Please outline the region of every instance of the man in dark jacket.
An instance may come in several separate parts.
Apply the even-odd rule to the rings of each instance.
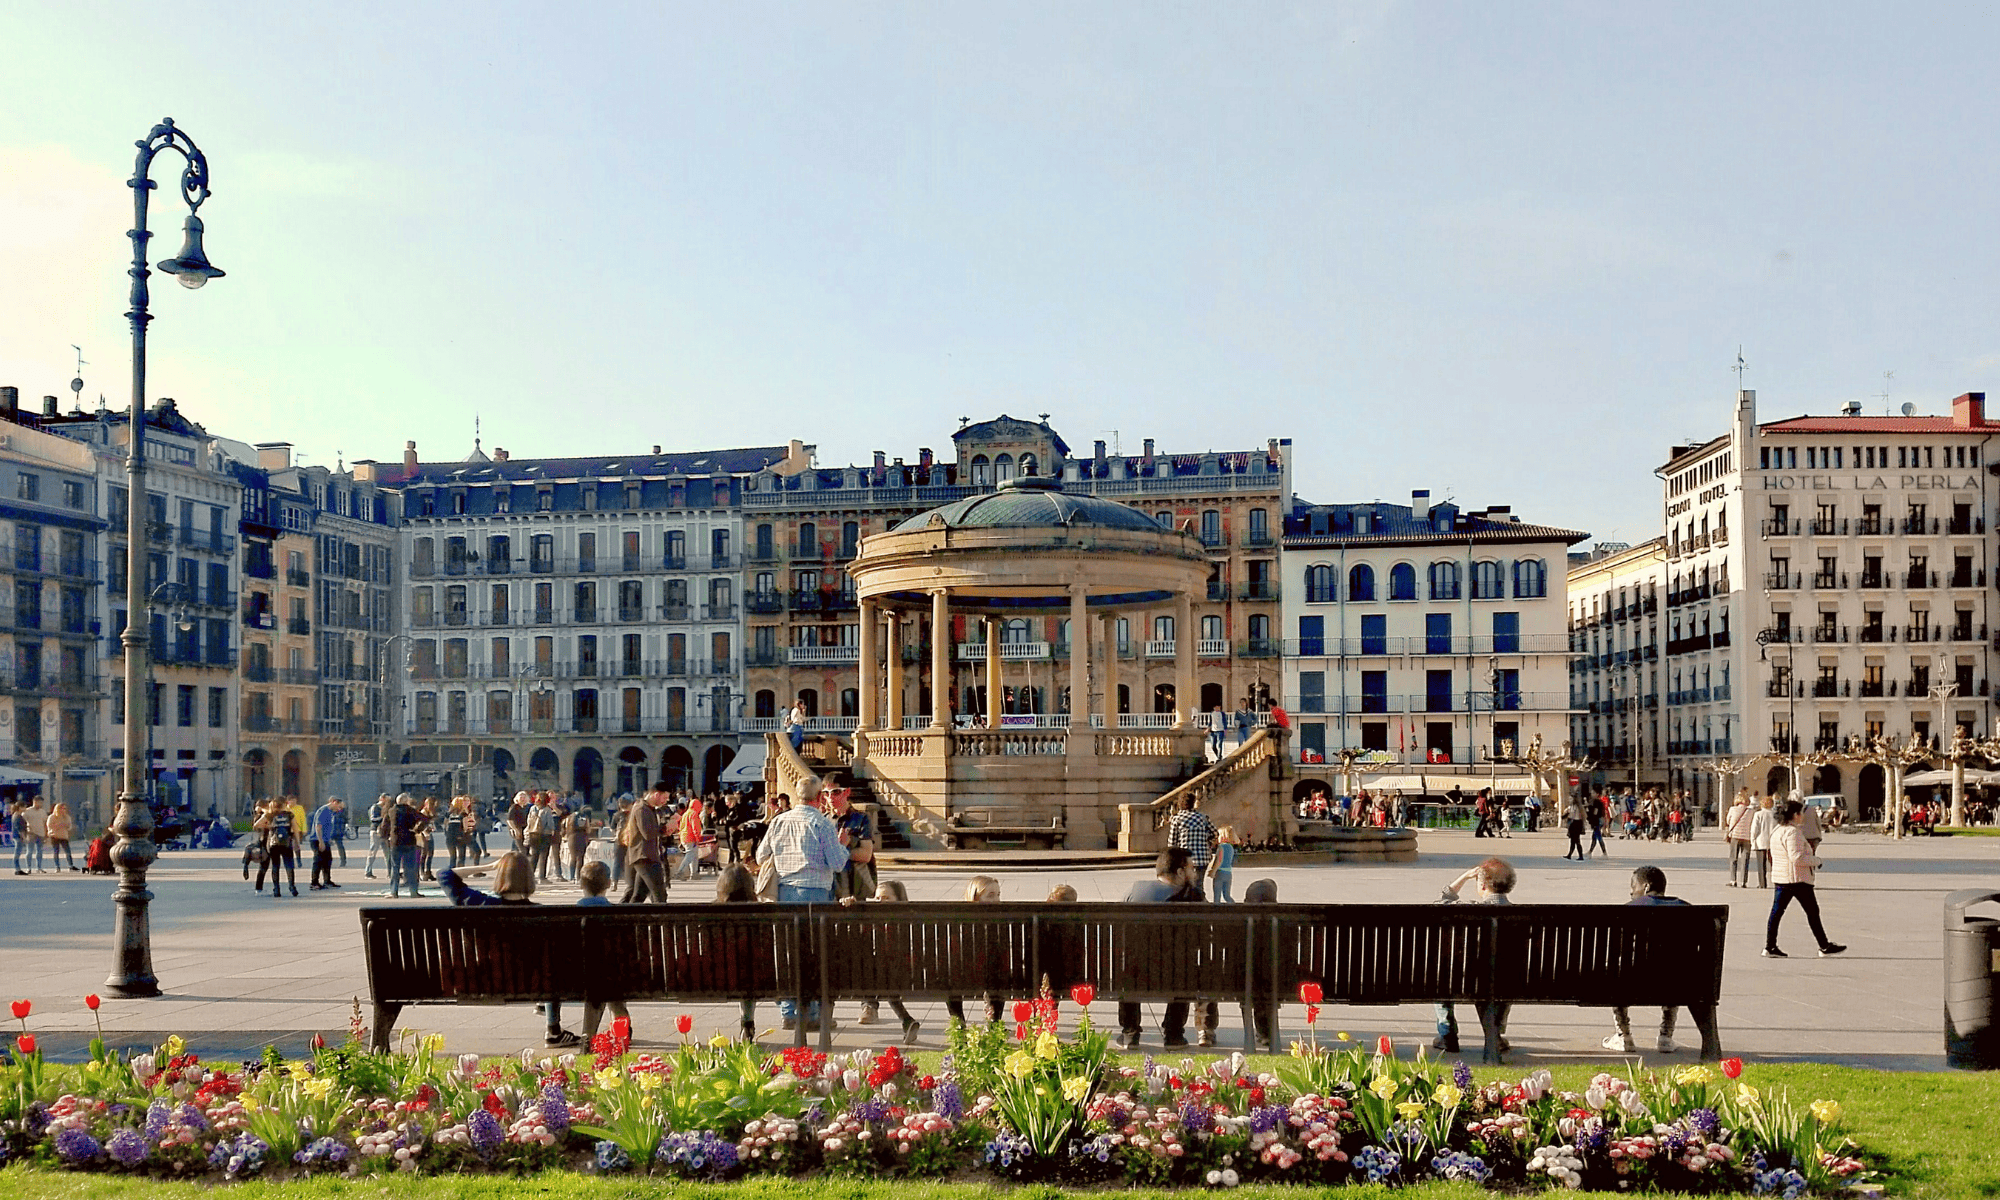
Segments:
[[[1632,873],[1630,906],[1686,906],[1686,901],[1666,895],[1666,877],[1661,869],[1649,865],[1636,868]],[[1631,1033],[1628,1008],[1620,1006],[1613,1009],[1617,1032],[1603,1040],[1604,1047],[1621,1053],[1634,1053],[1638,1046]],[[1673,1053],[1677,1048],[1673,1038],[1677,1013],[1676,1007],[1662,1008],[1657,1050],[1661,1054]]]
[[[1156,859],[1156,878],[1135,883],[1124,900],[1134,903],[1201,903],[1205,897],[1196,882],[1199,878],[1189,850],[1174,847],[1160,851]],[[1165,1046],[1169,1048],[1184,1047],[1189,1044],[1184,1034],[1190,1006],[1187,1001],[1177,1000],[1166,1004],[1161,1027]],[[1120,1031],[1115,1044],[1123,1050],[1137,1048],[1140,1037],[1141,1007],[1138,1001],[1120,1001],[1117,1007]]]
[[[422,893],[418,890],[419,860],[416,832],[422,818],[411,795],[406,792],[398,795],[394,804],[385,815],[380,832],[382,841],[388,846],[392,898],[400,895],[400,884],[407,882],[411,897],[421,897]]]

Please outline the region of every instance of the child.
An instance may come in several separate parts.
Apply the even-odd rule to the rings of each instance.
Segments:
[[[981,875],[969,879],[964,899],[970,903],[998,903],[1001,898],[1000,882],[996,879]],[[988,994],[985,1003],[986,1016],[989,1023],[999,1023],[1002,1009],[1002,998],[996,994]],[[949,1017],[963,1023],[965,1019],[961,997],[950,997],[946,1004]]]
[[[902,1025],[902,1045],[915,1045],[920,1024],[909,1012],[900,997],[887,998],[889,1006]],[[871,902],[908,903],[907,891],[901,881],[880,881]],[[872,998],[864,1002],[859,1023],[865,1025],[874,1024],[878,1019],[879,999]],[[839,902],[844,906],[852,906],[855,902],[852,897],[845,897]]]
[[[1233,826],[1226,825],[1217,830],[1217,844],[1214,856],[1209,864],[1208,873],[1212,882],[1212,896],[1215,903],[1235,903],[1230,893],[1234,859],[1241,841]]]
[[[600,861],[593,861],[582,866],[578,879],[584,894],[577,900],[577,906],[598,907],[611,907],[611,901],[605,895],[611,883],[611,874],[608,865]],[[586,1047],[593,1041],[607,1006],[615,1017],[626,1019],[629,1026],[630,1016],[627,1006],[621,1001],[609,1001],[603,1004],[586,1001],[581,1040]]]

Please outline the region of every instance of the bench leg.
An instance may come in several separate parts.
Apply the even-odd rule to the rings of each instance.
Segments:
[[[1502,1005],[1490,1002],[1481,1002],[1474,1005],[1481,1025],[1484,1038],[1482,1057],[1483,1063],[1489,1065],[1501,1064],[1506,1061],[1499,1045],[1501,1034],[1499,1016]]]
[[[1256,1053],[1258,1043],[1251,999],[1247,996],[1242,998],[1239,1006],[1244,1030],[1244,1051],[1246,1055]]]
[[[1715,1006],[1711,1004],[1689,1006],[1691,1015],[1699,1031],[1701,1039],[1700,1058],[1705,1061],[1718,1061],[1723,1055],[1716,1020]]]
[[[373,1005],[374,1024],[371,1033],[371,1048],[376,1054],[387,1054],[391,1047],[394,1024],[404,1006],[399,1003],[375,1001]]]

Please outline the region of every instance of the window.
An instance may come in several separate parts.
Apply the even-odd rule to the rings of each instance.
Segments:
[[[1489,560],[1476,563],[1473,567],[1472,588],[1472,598],[1477,599],[1497,599],[1505,597],[1505,580],[1504,569],[1501,563]]]
[[[1391,568],[1391,600],[1413,600],[1417,599],[1416,578],[1413,566],[1407,563],[1398,563]]]
[[[1014,461],[1011,455],[1003,453],[997,456],[994,461],[994,482],[1003,483],[1011,480],[1014,476]]]
[[[1349,570],[1348,593],[1349,600],[1355,602],[1375,600],[1375,577],[1373,567],[1367,564],[1359,564]]]
[[[972,483],[973,487],[983,487],[990,486],[992,479],[992,471],[991,464],[984,454],[974,456],[971,463]]]
[[[854,558],[858,552],[859,528],[858,522],[852,521],[843,522],[841,537],[841,558]]]
[[[1361,653],[1365,655],[1378,655],[1387,653],[1386,640],[1386,617],[1381,614],[1372,614],[1361,617]]]
[[[227,703],[227,689],[222,687],[209,687],[207,698],[207,726],[212,729],[219,729],[224,727],[224,716]]]
[[[1426,613],[1425,653],[1435,655],[1452,653],[1451,627],[1453,622],[1449,613]]]
[[[192,727],[194,723],[194,712],[197,689],[194,685],[178,685],[176,689],[176,725],[180,727]]]
[[[1300,671],[1299,711],[1309,713],[1325,712],[1325,671]]]
[[[813,522],[802,522],[798,528],[798,540],[797,553],[800,558],[815,558],[819,556],[820,551],[816,526]]]
[[[1453,688],[1452,684],[1453,674],[1452,670],[1426,670],[1425,711],[1434,712],[1452,712]]]
[[[1441,561],[1432,564],[1429,569],[1429,598],[1433,600],[1454,600],[1461,597],[1459,566],[1454,562]]]
[[[1387,688],[1387,671],[1362,671],[1361,676],[1361,692],[1362,712],[1367,713],[1385,713],[1389,711]]]
[[[1220,515],[1218,510],[1209,509],[1201,511],[1200,520],[1200,536],[1205,545],[1215,546],[1221,544],[1222,538]]]
[[[1515,612],[1497,612],[1492,615],[1493,643],[1492,649],[1494,653],[1520,653],[1519,614]]]
[[[1306,574],[1307,602],[1312,603],[1331,603],[1337,599],[1334,582],[1334,567],[1327,565],[1317,565],[1308,568]]]
[[[1262,544],[1269,541],[1268,517],[1267,510],[1260,508],[1251,508],[1248,513],[1248,536],[1252,544]]]
[[[83,509],[85,505],[85,496],[83,484],[77,481],[67,480],[62,484],[63,500],[64,507],[75,509]]]
[[[39,476],[26,472],[19,472],[17,476],[17,499],[32,501],[39,501]]]
[[[1513,566],[1515,598],[1542,598],[1547,596],[1547,565],[1540,559],[1517,560]]]

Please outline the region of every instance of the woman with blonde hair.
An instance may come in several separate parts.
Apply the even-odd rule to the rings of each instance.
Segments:
[[[535,874],[527,857],[516,851],[504,852],[492,865],[448,867],[439,872],[437,880],[455,906],[530,905],[536,888]],[[561,1028],[561,1005],[559,999],[551,998],[543,1005],[547,1020],[545,1044],[550,1047],[574,1047],[582,1044],[582,1039],[575,1033]],[[463,876],[483,874],[491,871],[494,877],[494,891],[490,893],[479,891],[465,882]]]
[[[1241,839],[1232,825],[1224,825],[1217,830],[1217,844],[1207,872],[1213,884],[1212,897],[1216,903],[1235,903],[1230,891],[1233,872],[1233,865]]]
[[[964,897],[966,903],[997,903],[1002,899],[999,880],[989,876],[979,875],[967,881]],[[988,993],[985,998],[985,1009],[987,1021],[992,1024],[999,1022],[1002,1010],[1002,997],[996,993]],[[946,1006],[949,1017],[962,1023],[965,1019],[962,997],[947,998]]]
[[[71,848],[71,840],[74,834],[74,822],[69,812],[66,802],[57,801],[49,813],[46,829],[46,839],[50,846],[50,862],[57,871],[62,870],[62,863],[66,861],[70,870],[74,872],[80,870],[75,863]]]

